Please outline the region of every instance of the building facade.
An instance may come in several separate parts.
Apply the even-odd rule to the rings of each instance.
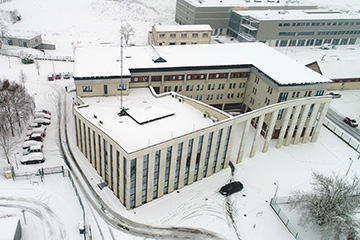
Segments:
[[[321,46],[325,44],[332,45],[352,45],[360,43],[360,13],[348,13],[339,11],[327,10],[284,10],[280,11],[270,10],[266,11],[232,11],[229,23],[230,35],[236,37],[241,42],[251,42],[258,41],[263,42],[272,47],[280,47],[315,46]]]
[[[159,25],[157,26],[153,26],[151,32],[149,32],[148,43],[150,45],[155,45],[159,46],[164,45],[179,45],[200,44],[210,44],[210,38],[212,34],[212,28],[208,25],[171,25],[167,26]]]
[[[230,16],[232,9],[238,10],[242,9],[251,10],[263,10],[272,9],[276,10],[293,9],[317,9],[316,5],[310,4],[286,3],[278,3],[275,1],[256,1],[222,0],[177,0],[176,5],[175,21],[181,25],[204,24],[208,24],[212,27],[214,35],[224,35],[228,34],[228,28]]]
[[[145,47],[127,48],[124,52],[124,71],[122,81],[123,93],[127,99],[132,99],[132,89],[150,88],[154,98],[168,97],[178,99],[180,103],[188,104],[202,113],[205,118],[213,119],[213,123],[192,131],[132,150],[121,144],[122,133],[116,136],[105,130],[98,117],[92,116],[91,111],[86,113],[88,97],[115,96],[119,96],[119,58],[113,49],[81,49],[76,49],[74,78],[80,106],[74,108],[76,127],[77,144],[80,150],[128,210],[212,175],[227,167],[230,161],[240,163],[246,153],[250,157],[255,156],[257,150],[262,144],[262,151],[267,152],[271,138],[277,138],[276,148],[301,142],[316,141],[331,98],[323,97],[330,86],[331,81],[281,54],[262,43],[232,43],[234,44]],[[106,61],[101,64],[87,61],[100,52],[105,56]],[[236,117],[232,117],[220,110],[237,110],[244,113]],[[247,153],[244,147],[251,143],[251,150]],[[139,97],[142,102],[152,102]],[[118,68],[114,70],[116,63]]]

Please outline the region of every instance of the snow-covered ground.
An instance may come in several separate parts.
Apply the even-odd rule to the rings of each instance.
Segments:
[[[226,239],[237,239],[237,231],[243,240],[289,239],[293,238],[270,208],[269,202],[276,189],[275,181],[279,187],[277,196],[286,196],[294,189],[310,189],[311,172],[317,171],[329,174],[335,172],[344,176],[350,164],[349,157],[355,159],[348,175],[350,177],[360,170],[360,162],[357,153],[323,127],[317,143],[293,145],[279,149],[274,149],[275,139],[267,153],[258,152],[254,158],[245,157],[243,162],[236,165],[235,179],[244,182],[244,191],[229,197],[236,224],[232,224],[226,211],[226,199],[216,191],[230,179],[230,169],[225,170],[199,182],[130,211],[126,211],[108,189],[101,191],[97,190],[111,207],[127,218],[152,225],[186,227],[205,229],[218,233]],[[147,39],[147,32],[153,23],[174,24],[175,0],[160,0],[156,1],[134,0],[107,1],[103,0],[61,0],[41,1],[11,0],[0,4],[0,17],[5,16],[3,11],[17,9],[22,16],[22,20],[14,24],[4,21],[9,28],[30,31],[41,31],[44,39],[56,45],[56,50],[46,52],[51,55],[72,55],[74,46],[115,43],[119,43],[120,20],[127,22],[135,28],[135,34],[129,41],[139,46],[145,44]],[[60,239],[81,239],[76,225],[82,217],[82,213],[68,177],[58,174],[46,177],[43,184],[39,178],[17,178],[15,182],[0,176],[0,217],[16,215],[21,219],[23,228],[23,239]],[[52,123],[48,128],[44,144],[45,164],[16,167],[15,157],[10,158],[16,172],[27,172],[35,170],[40,166],[52,166],[65,165],[59,150],[57,106],[58,92],[64,91],[64,86],[73,85],[71,79],[49,82],[45,79],[48,73],[73,71],[73,63],[50,61],[40,61],[40,75],[38,75],[34,64],[24,66],[18,58],[0,56],[0,77],[19,81],[20,70],[24,71],[28,79],[25,84],[29,92],[34,97],[38,107],[48,109],[53,112]],[[282,49],[289,56],[301,56],[298,60],[305,63],[321,59],[325,53],[330,58],[355,58],[359,51],[347,47],[339,47],[335,50],[324,50],[312,48]],[[343,98],[333,100],[331,107],[344,115],[360,116],[360,110],[355,103],[360,101],[360,90],[341,91]],[[358,0],[339,1],[335,0],[317,0],[320,5],[327,4],[345,9],[360,10],[360,4]],[[95,212],[103,236],[125,239],[138,239],[137,237],[126,235],[107,226]],[[99,178],[77,150],[76,155],[92,178],[95,186]],[[22,134],[14,152],[17,160],[21,157]],[[95,233],[98,226],[91,220],[94,239],[101,239],[100,235]],[[6,165],[6,159],[0,158],[0,169]],[[22,208],[27,221],[25,225]]]

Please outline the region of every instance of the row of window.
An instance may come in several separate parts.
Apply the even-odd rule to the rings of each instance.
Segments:
[[[82,86],[82,91],[85,92],[92,92],[93,90],[93,86],[91,85],[84,85],[86,86]],[[117,89],[118,91],[122,90],[126,90],[127,89],[127,85],[125,84],[119,84],[117,85]]]
[[[353,30],[349,30],[347,31],[321,31],[317,32],[317,35],[343,35],[356,34],[360,34],[360,31]],[[278,36],[311,36],[315,35],[315,32],[313,31],[309,31],[305,32],[280,32],[279,31]]]
[[[169,33],[169,37],[172,38],[176,38],[178,34],[179,36],[180,34],[181,38],[186,38],[188,37],[188,33],[184,32],[186,33],[179,33],[171,32],[173,33]],[[197,32],[193,32],[190,37],[197,38],[201,35]],[[205,37],[209,37],[209,33],[207,32],[203,32],[201,36],[205,38]],[[159,38],[164,38],[166,37],[166,33],[159,33]]]
[[[235,97],[235,93],[227,93],[226,97],[228,98],[226,99],[233,99]],[[206,96],[206,100],[213,100],[214,98],[214,94],[207,94]],[[225,94],[216,94],[216,96],[215,96],[217,100],[219,100],[223,99],[224,95]],[[244,94],[245,93],[237,93],[236,96],[236,98],[243,98]],[[195,98],[195,100],[197,100],[201,101],[202,99],[202,95],[196,95]],[[192,98],[192,95],[187,96],[190,98]]]
[[[180,75],[164,75],[164,81],[171,81],[182,80],[186,77],[185,76],[184,74]],[[206,79],[207,74],[187,74],[186,76],[187,81],[188,80]],[[228,78],[229,74],[227,73],[215,73],[213,74],[208,74],[208,79],[213,79]],[[239,72],[237,73],[232,73],[230,74],[230,78],[245,78],[249,76],[249,72]],[[142,76],[140,77],[131,77],[131,81],[134,82],[147,82],[149,78],[148,76]],[[162,80],[162,76],[152,76],[150,81],[160,81]]]
[[[208,84],[207,90],[224,90],[225,88],[225,83],[221,83],[219,84],[212,84]],[[204,88],[204,84],[199,84],[197,85],[186,85],[186,91],[193,91],[194,89],[197,91],[202,91]],[[174,87],[174,91],[177,92],[181,92],[182,90],[182,85],[177,85],[175,86]],[[164,92],[168,92],[172,91],[172,86],[164,86]],[[229,89],[234,89],[237,87],[237,83],[229,83]],[[246,87],[246,83],[244,82],[238,84],[238,88],[244,88]]]
[[[280,27],[287,27],[304,26],[311,26],[315,27],[320,26],[347,26],[360,25],[360,21],[353,21],[349,22],[347,21],[345,22],[306,22],[288,23],[290,22],[280,23],[277,25]]]
[[[342,45],[354,45],[356,42],[356,38],[352,38],[348,39],[349,38],[345,38],[341,39],[307,39],[295,40],[297,39],[291,40],[276,40],[275,45],[275,47],[300,46],[320,46],[323,44]]]

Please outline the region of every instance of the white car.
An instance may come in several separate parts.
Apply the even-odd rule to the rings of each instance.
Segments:
[[[41,133],[42,137],[45,137],[46,133],[46,128],[44,127],[36,127],[38,128],[34,128],[27,131],[27,136],[28,136],[34,133]]]
[[[42,152],[42,150],[43,146],[41,145],[34,145],[30,146],[31,147],[25,149],[23,152],[23,156],[27,155],[31,153],[35,153]]]
[[[45,160],[45,158],[42,152],[37,152],[33,153],[29,153],[29,154],[22,157],[20,162],[22,163],[20,164],[30,164],[43,163]]]
[[[27,140],[29,141],[25,141],[22,147],[23,149],[27,149],[31,147],[32,146],[38,146],[42,147],[43,145],[43,143],[38,141],[32,140]]]
[[[38,123],[42,125],[50,125],[51,121],[49,119],[43,118],[35,118],[33,122],[36,123]]]
[[[40,118],[51,119],[51,116],[49,114],[42,112],[34,112],[34,118]]]

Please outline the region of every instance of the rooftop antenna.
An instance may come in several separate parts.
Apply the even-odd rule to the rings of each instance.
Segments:
[[[120,70],[121,68],[120,75],[121,86],[120,93],[120,112],[118,114],[119,116],[123,116],[126,115],[126,111],[127,110],[123,105],[123,41],[122,26],[122,22],[121,20],[120,37]]]

